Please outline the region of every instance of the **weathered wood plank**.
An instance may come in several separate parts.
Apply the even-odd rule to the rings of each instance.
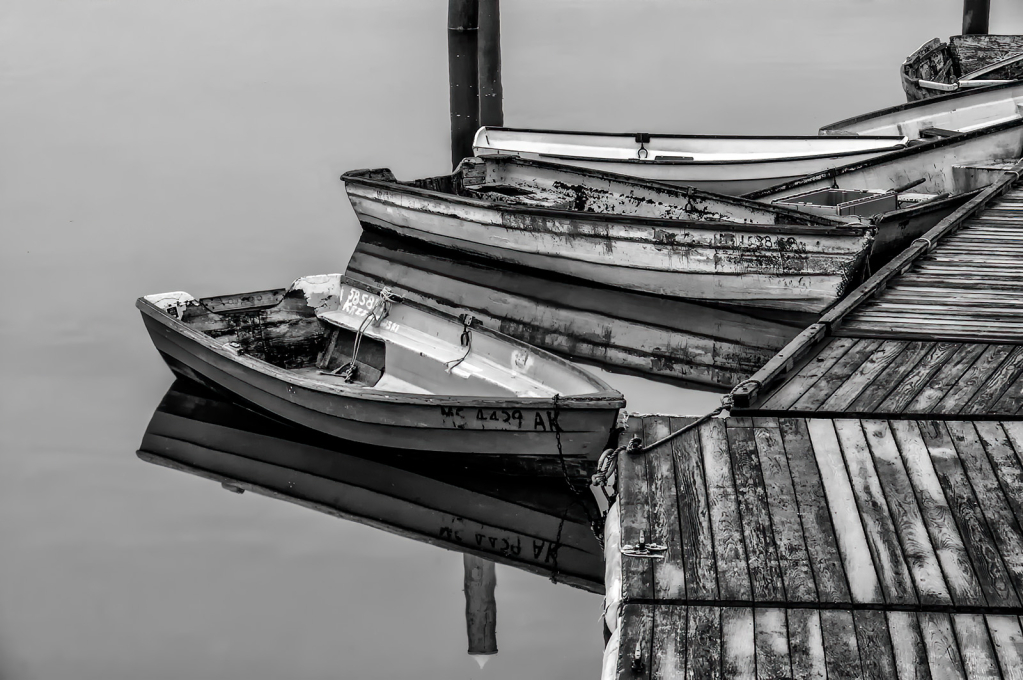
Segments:
[[[720,607],[700,606],[689,606],[688,610],[687,649],[687,678],[697,680],[721,678],[721,611]]]
[[[900,612],[890,611],[886,614],[892,644],[896,673],[899,680],[931,680],[927,654],[917,618],[915,612]]]
[[[964,667],[968,678],[980,680],[1001,680],[1001,674],[998,666],[998,662],[992,647],[984,617],[980,615],[956,614],[952,616]]]
[[[639,543],[641,532],[645,538],[650,536],[649,502],[650,490],[647,474],[647,456],[620,455],[618,459],[619,489],[618,501],[620,509],[621,539],[622,545]],[[623,598],[651,598],[653,594],[653,568],[650,560],[632,557],[622,554]],[[630,439],[634,436],[643,437],[643,419],[639,417],[629,417],[625,438]]]
[[[728,427],[726,429],[741,518],[741,524],[746,547],[750,578],[754,600],[760,602],[785,602],[785,593],[767,501],[752,427]]]
[[[652,560],[654,597],[659,599],[684,600],[686,596],[686,586],[680,529],[675,469],[675,454],[672,446],[666,446],[645,454],[651,492],[649,497],[651,524],[648,541],[666,545],[667,550],[663,558]],[[670,420],[665,416],[647,416],[644,421],[644,442],[658,441],[672,432]],[[682,449],[687,456],[699,455],[699,450],[691,452],[683,441]]]
[[[830,678],[858,678],[862,676],[861,656],[858,646],[852,612],[845,610],[821,610],[820,615],[828,676]]]
[[[951,358],[942,366],[909,403],[904,412],[921,413],[926,413],[931,411],[949,391],[952,387],[981,354],[987,346],[978,344],[965,344],[960,346]]]
[[[856,420],[835,420],[834,424],[845,460],[867,540],[887,603],[916,604],[917,596],[896,533],[895,524],[891,516],[872,461],[860,421]]]
[[[700,451],[700,427],[675,438],[672,442],[676,464],[677,496],[680,502],[678,507],[687,596],[690,601],[707,600],[716,600],[718,596],[717,577],[710,524],[710,508],[707,496],[702,456],[690,453]],[[684,426],[684,419],[672,418],[671,425],[673,430]]]
[[[725,423],[723,419],[712,419],[699,428],[702,443],[703,459],[710,516],[710,524],[717,570],[717,582],[721,598],[728,600],[751,601],[752,593],[738,504]]]
[[[907,564],[913,579],[920,602],[924,604],[953,604],[942,571],[923,520],[923,516],[896,442],[886,420],[863,420],[862,425],[867,442],[874,460],[878,478]]]
[[[753,680],[756,676],[756,648],[755,627],[753,609],[748,607],[726,607],[721,609],[722,640],[721,663],[723,678]]]
[[[929,451],[922,436],[917,422],[901,420],[889,423],[916,494],[923,519],[944,575],[953,603],[957,605],[977,606],[985,603],[984,595],[959,531],[957,524],[932,463]]]
[[[638,678],[650,678],[651,660],[655,654],[652,650],[654,607],[647,605],[626,604],[623,608],[619,647],[618,670],[617,677],[621,680],[634,680]],[[637,673],[632,667],[633,657],[638,648],[643,664],[644,671]]]
[[[767,503],[785,589],[787,602],[817,602],[817,593],[803,534],[803,529],[784,446],[776,418],[771,420],[775,427],[756,426],[759,419],[754,419],[754,437],[765,487]]]
[[[1023,631],[1018,617],[1005,615],[989,615],[985,617],[994,650],[997,656],[1003,677],[1007,680],[1023,680]]]
[[[785,610],[776,608],[756,609],[754,615],[755,621],[756,657],[757,677],[764,680],[769,679],[793,677],[789,655],[788,633]]]
[[[684,680],[686,676],[687,644],[688,640],[687,628],[688,618],[685,606],[661,605],[648,605],[647,608],[652,610],[654,615],[651,654],[648,665],[651,680]]]
[[[852,403],[845,407],[848,412],[873,413],[878,412],[878,406],[911,375],[915,372],[920,361],[924,359],[932,349],[934,343],[916,341],[906,343],[903,350],[899,355],[889,362],[886,368],[871,379],[867,386]]]
[[[1019,606],[1019,600],[1013,587],[1010,575],[1003,563],[995,542],[967,478],[961,462],[944,423],[937,421],[920,421],[919,425],[933,465],[972,563],[988,604],[994,606]]]
[[[860,339],[842,355],[840,359],[797,400],[792,405],[791,410],[810,411],[815,411],[861,366],[881,344],[881,340]]]
[[[851,347],[859,341],[853,338],[831,338],[822,344],[820,349],[816,355],[794,375],[790,377],[758,407],[763,410],[781,410],[790,408],[819,378],[826,374],[845,353]]]
[[[896,677],[895,659],[886,618],[884,612],[873,610],[856,610],[853,615],[859,649],[861,650],[862,677],[883,680]]]
[[[974,421],[973,424],[1001,484],[1002,489],[1016,519],[1023,518],[1023,465],[1007,433],[1007,429],[1016,429],[1023,433],[1020,427],[1023,423],[1017,422],[1003,424],[995,421]]]
[[[971,400],[964,405],[960,412],[966,414],[1003,413],[992,408],[1012,384],[1018,380],[1023,373],[1023,346],[1017,345],[1011,351],[1005,361],[993,371]],[[1019,338],[1023,342],[1023,332]]]
[[[879,384],[877,380],[894,361],[903,360],[902,355],[909,345],[905,341],[887,340],[882,342],[846,380],[819,406],[817,410],[839,412],[848,410],[851,404],[869,387]]]
[[[990,405],[989,412],[994,414],[1015,415],[1019,415],[1021,409],[1023,409],[1023,374],[1014,380],[997,400]]]
[[[966,675],[956,638],[952,628],[951,618],[949,614],[925,612],[921,612],[917,615],[928,658],[931,675],[934,680],[966,680]]]
[[[882,603],[882,593],[877,574],[846,469],[833,422],[829,420],[809,419],[807,425],[825,491],[833,525],[842,557],[853,602]]]
[[[804,533],[804,537],[819,601],[824,602],[850,602],[850,594],[824,489],[805,420],[800,418],[784,418],[779,420],[780,430],[793,483],[793,487]]]
[[[901,413],[919,392],[961,346],[957,343],[930,343],[927,354],[922,358],[910,373],[897,382],[896,386],[880,404],[876,409],[879,413]]]
[[[787,613],[790,659],[793,678],[824,680],[827,676],[824,644],[819,611],[810,609],[789,609]]]
[[[946,414],[954,414],[958,413],[969,404],[991,374],[1007,359],[1013,348],[1007,345],[989,345],[973,364],[952,387],[948,394],[936,405],[932,412]]]
[[[976,430],[972,423],[949,421],[946,425],[985,518],[992,531],[993,536],[1017,593],[1023,592],[1023,532],[1020,528],[1019,520],[1012,511]]]

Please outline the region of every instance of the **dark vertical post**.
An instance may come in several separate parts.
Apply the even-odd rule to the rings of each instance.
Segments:
[[[479,126],[479,111],[477,51],[478,35],[478,0],[448,0],[449,99],[451,134],[452,165],[456,166],[463,158],[472,155],[472,139]]]
[[[490,560],[463,553],[464,579],[464,589],[466,604],[465,610],[468,642],[468,653],[476,659],[481,669],[490,656],[498,652],[496,638],[496,601],[495,597],[496,577],[495,564]]]
[[[503,126],[503,92],[501,76],[500,15],[499,0],[479,0],[479,17],[478,46],[479,52],[480,124],[487,126]]]
[[[987,34],[989,30],[990,0],[964,0],[963,11],[963,23],[962,34]]]

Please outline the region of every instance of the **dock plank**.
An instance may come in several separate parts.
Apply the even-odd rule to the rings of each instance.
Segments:
[[[687,650],[687,678],[695,680],[715,680],[721,677],[721,608],[708,606],[689,606],[688,611]]]
[[[968,405],[992,373],[1008,358],[1013,348],[1007,345],[988,345],[978,358],[951,388],[944,398],[936,405],[932,412],[946,414],[958,414]]]
[[[862,678],[861,654],[858,646],[852,612],[845,610],[823,610],[820,614],[823,641],[826,652],[826,665],[829,678]]]
[[[943,572],[953,604],[963,606],[978,606],[985,604],[985,598],[954,516],[930,457],[930,453],[920,431],[920,427],[916,421],[891,421],[890,426],[916,494],[923,519]]]
[[[677,496],[684,501],[679,504],[680,535],[684,566],[687,597],[690,601],[717,600],[719,595],[710,521],[710,508],[707,495],[702,456],[690,454],[701,450],[699,430],[692,430],[672,440],[672,450],[676,462]],[[672,417],[671,426],[673,430],[683,427],[686,420]]]
[[[914,341],[906,343],[901,353],[890,361],[884,369],[873,378],[854,401],[844,409],[850,412],[865,413],[874,413],[880,404],[894,391],[903,384],[905,380],[915,372],[919,363],[928,355],[936,343]]]
[[[622,545],[639,543],[641,537],[651,536],[651,524],[649,514],[650,487],[647,474],[647,457],[624,454],[618,457],[619,492],[618,499],[620,506],[621,540]],[[650,559],[637,558],[622,554],[622,585],[624,598],[653,598],[653,568]],[[630,439],[634,436],[643,437],[643,418],[631,417],[628,422],[625,438]]]
[[[859,610],[854,612],[853,616],[859,650],[861,651],[862,677],[883,680],[896,677],[896,670],[894,653],[887,620],[883,611],[871,610]]]
[[[771,427],[764,423],[758,427],[758,419],[754,419],[754,438],[766,493],[766,498],[784,585],[787,602],[817,602],[817,592],[806,546],[792,479],[777,419],[770,419]]]
[[[930,413],[948,393],[985,350],[989,345],[971,344],[962,344],[949,360],[941,367],[909,403],[903,412],[918,413]]]
[[[1023,346],[1010,347],[1011,351],[1003,362],[989,374],[986,380],[973,397],[960,409],[960,413],[975,415],[989,413],[999,413],[993,407],[1012,384],[1016,382],[1023,372]]]
[[[879,420],[863,420],[862,424],[866,440],[874,460],[878,478],[908,567],[912,576],[920,603],[934,605],[951,605],[952,601],[938,559],[932,546],[922,513],[896,442],[887,421]]]
[[[996,656],[989,637],[986,623],[982,615],[960,614],[954,614],[952,618],[965,670],[968,678],[980,680],[1001,680],[1001,674]]]
[[[682,550],[675,468],[676,453],[672,450],[670,455],[645,455],[650,487],[650,510],[651,524],[648,541],[667,545],[667,551],[662,559],[651,560],[653,572],[653,596],[658,599],[684,600],[686,596],[686,583]],[[663,416],[649,416],[644,419],[644,442],[657,441],[673,432],[669,417]],[[682,449],[688,456],[699,455],[699,449],[694,453],[683,443]]]
[[[770,397],[759,407],[764,410],[782,410],[790,408],[809,389],[824,375],[829,371],[848,349],[859,341],[854,338],[832,338],[824,344],[814,357],[793,376],[786,381],[782,387],[773,392]]]
[[[724,607],[721,611],[722,633],[722,647],[721,656],[722,678],[752,680],[757,677],[755,624],[753,610],[749,607]]]
[[[686,608],[679,606],[647,606],[653,613],[652,653],[648,665],[650,678],[660,680],[684,680],[686,676],[687,646],[688,642]]]
[[[718,586],[721,599],[751,601],[752,592],[745,546],[733,473],[725,422],[721,419],[713,419],[700,429],[706,485],[710,512],[711,530],[718,577]]]
[[[799,608],[787,610],[787,618],[789,637],[789,647],[792,677],[809,680],[824,680],[827,676],[826,659],[819,610]]]
[[[785,601],[784,586],[768,508],[766,494],[752,427],[730,427],[726,429],[741,519],[741,525],[746,548],[753,599],[758,602],[772,602],[781,603]]]
[[[819,601],[824,602],[850,602],[850,593],[821,477],[813,451],[806,422],[803,418],[781,418],[779,422],[779,430],[788,461],[789,470],[792,477],[794,493],[804,532],[804,537]]]
[[[835,420],[834,425],[846,463],[851,484],[858,508],[858,513],[884,594],[886,603],[915,604],[917,599],[911,576],[896,535],[895,524],[891,516],[870,455],[861,423],[857,420]]]
[[[918,621],[915,612],[891,611],[886,613],[896,672],[894,676],[902,680],[931,680],[931,676],[926,649]]]
[[[873,351],[867,357],[863,362],[817,409],[818,411],[839,412],[847,411],[859,396],[868,389],[880,385],[879,378],[893,362],[902,358],[903,352],[909,347],[909,343],[896,340],[885,340]]]
[[[798,399],[794,402],[790,410],[807,411],[816,411],[836,390],[840,388],[873,353],[882,344],[882,340],[858,339],[830,368],[827,372],[823,375]]]
[[[634,680],[638,678],[650,678],[650,672],[652,656],[654,608],[642,605],[626,604],[623,609],[621,625],[619,629],[620,636],[618,669],[617,678],[621,680]],[[644,670],[640,672],[635,671],[631,664],[637,649],[642,660]]]
[[[961,462],[944,423],[939,421],[921,421],[919,425],[935,471],[943,490],[972,563],[987,604],[993,606],[1019,606],[1019,600],[1013,587],[1011,578],[1001,558],[994,539],[967,478]]]
[[[928,656],[929,667],[931,675],[934,680],[966,680],[967,676],[963,664],[958,644],[952,626],[951,615],[943,613],[921,612],[917,615]]]
[[[875,409],[879,413],[891,414],[902,413],[921,390],[959,349],[962,344],[946,342],[928,343],[928,350],[926,354],[914,367],[912,372],[902,378],[888,395]]]
[[[1005,680],[1023,680],[1023,631],[1018,617],[1006,615],[987,615],[986,621],[991,638],[992,644]]]
[[[785,610],[777,608],[755,609],[754,616],[755,622],[756,658],[757,678],[762,680],[793,677],[789,655],[789,638]]]

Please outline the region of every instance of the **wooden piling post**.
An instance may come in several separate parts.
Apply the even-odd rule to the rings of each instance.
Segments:
[[[987,34],[989,30],[990,0],[964,0],[963,9],[963,21],[962,34]]]
[[[501,75],[500,18],[499,0],[479,0],[478,58],[480,110],[479,121],[481,125],[503,126],[503,91]]]
[[[468,653],[474,657],[482,668],[488,656],[498,653],[496,638],[496,601],[495,597],[496,579],[495,564],[490,560],[463,553],[464,579],[464,589],[466,604],[465,610],[468,642]]]
[[[472,155],[472,139],[479,126],[478,52],[478,30],[479,0],[448,0],[449,99],[451,134],[452,166],[456,166],[465,157]]]

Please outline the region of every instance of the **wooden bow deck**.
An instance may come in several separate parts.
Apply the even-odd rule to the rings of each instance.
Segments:
[[[645,454],[618,456],[621,545],[662,544],[667,548],[659,559],[621,554],[621,605],[604,678],[746,677],[841,678],[1023,678],[1023,347],[1023,213],[1022,164],[939,225],[788,345],[738,395],[731,417],[714,419]],[[651,443],[686,423],[685,419],[649,416],[630,419],[630,435]]]

